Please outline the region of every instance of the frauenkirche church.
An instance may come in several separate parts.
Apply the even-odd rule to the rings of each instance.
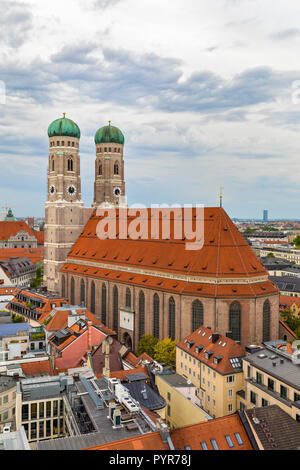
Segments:
[[[204,247],[200,250],[185,250],[186,239],[175,238],[173,229],[167,239],[161,236],[135,239],[127,238],[101,239],[97,235],[97,226],[101,218],[96,212],[96,207],[105,202],[115,204],[118,219],[120,198],[125,195],[124,164],[124,136],[118,128],[110,124],[99,129],[95,135],[96,152],[93,208],[85,208],[81,198],[80,159],[79,149],[80,131],[78,125],[64,116],[52,123],[48,128],[49,144],[48,193],[45,212],[45,235],[44,280],[49,291],[58,293],[74,304],[83,304],[99,317],[107,326],[117,332],[119,340],[136,349],[141,335],[151,334],[160,339],[167,337],[180,340],[202,325],[209,327],[214,331],[231,337],[244,345],[278,338],[279,322],[279,291],[269,279],[266,270],[222,207],[208,207],[204,209]]]

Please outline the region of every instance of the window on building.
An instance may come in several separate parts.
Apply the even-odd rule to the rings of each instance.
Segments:
[[[295,392],[294,393],[294,400],[295,402],[300,400],[300,394],[299,394]]]
[[[235,301],[230,305],[229,314],[229,329],[232,333],[232,338],[236,341],[241,341],[241,306],[239,302]]]
[[[51,401],[47,401],[46,404],[46,417],[51,417]]]
[[[98,168],[98,175],[102,175],[102,164],[100,164]]]
[[[204,311],[202,302],[198,301],[200,300],[195,300],[192,304],[192,331],[194,331],[198,329],[199,327],[203,325],[204,317]]]
[[[85,284],[83,279],[81,280],[80,289],[80,304],[84,306],[85,302]]]
[[[219,450],[218,444],[217,443],[215,439],[211,439],[210,441],[212,446],[214,450]]]
[[[93,314],[95,314],[95,283],[96,282],[92,281],[91,286],[91,298],[90,309]]]
[[[72,276],[71,283],[71,304],[74,305],[75,305],[75,282],[73,277]]]
[[[126,288],[126,306],[127,308],[131,308],[131,292],[129,288]]]
[[[106,286],[103,282],[102,287],[102,291],[101,308],[102,317],[102,321],[106,326],[106,303],[107,305],[106,296]]]
[[[169,417],[171,413],[171,409],[169,404],[167,407],[167,414]]]
[[[231,412],[233,411],[233,406],[234,405],[230,404],[228,406],[228,411]]]
[[[114,173],[115,175],[119,175],[119,167],[118,163],[115,163],[114,166]]]
[[[31,420],[37,419],[37,403],[32,403],[31,406]]]
[[[113,327],[114,331],[118,332],[118,290],[117,286],[114,286],[113,291]]]
[[[175,302],[173,297],[172,296],[169,300],[169,336],[174,342],[175,338]]]
[[[262,384],[263,383],[262,378],[262,374],[258,372],[256,372],[256,381],[258,384]]]
[[[39,438],[43,438],[44,436],[44,421],[40,421],[39,424]]]
[[[203,441],[200,443],[202,450],[208,450],[208,449],[207,445],[205,441]]]
[[[262,399],[262,406],[268,406],[269,404],[267,400],[263,398]]]
[[[234,434],[236,439],[239,445],[242,446],[244,444],[242,439],[239,433],[237,432],[235,433]]]
[[[268,379],[268,389],[272,391],[274,391],[274,380],[273,380],[269,378]]]
[[[280,394],[281,398],[287,399],[288,397],[288,391],[286,387],[282,385],[280,385]]]
[[[32,422],[31,425],[31,430],[30,428],[31,434],[30,438],[32,439],[36,439],[37,437],[37,424],[36,422]]]
[[[51,420],[46,420],[46,436],[49,437],[51,436]]]
[[[73,159],[69,158],[71,159],[68,159],[68,171],[73,171]]]
[[[159,318],[160,314],[159,309],[159,298],[157,294],[155,294],[153,298],[153,336],[157,338],[159,338],[159,332],[160,334],[159,327]]]
[[[145,296],[143,291],[140,291],[139,296],[139,340],[145,333]]]
[[[39,404],[39,418],[44,418],[44,404],[45,403],[41,402]]]
[[[226,381],[228,383],[233,383],[235,380],[235,376],[231,375],[232,376],[227,376]]]
[[[257,399],[257,397],[256,392],[255,394],[252,390],[250,393],[250,402],[255,405],[256,405]]]
[[[62,296],[64,299],[66,295],[65,288],[65,276],[62,276]]]
[[[226,440],[229,448],[231,449],[234,448],[234,445],[230,436],[229,435],[225,435]]]
[[[263,342],[269,341],[270,339],[270,303],[268,299],[264,302],[263,309]]]
[[[251,376],[251,368],[248,364],[247,369],[247,377],[250,378]]]

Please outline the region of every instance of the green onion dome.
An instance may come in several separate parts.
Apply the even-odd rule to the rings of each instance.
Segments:
[[[95,144],[106,143],[111,143],[124,144],[124,136],[120,129],[114,126],[111,126],[110,122],[109,120],[109,125],[101,128],[96,131],[95,138],[94,137]]]
[[[50,137],[59,136],[67,136],[76,138],[80,139],[80,130],[77,124],[73,121],[72,120],[65,117],[65,113],[62,114],[64,114],[63,118],[61,118],[57,119],[50,124],[48,128],[48,135],[50,139]]]

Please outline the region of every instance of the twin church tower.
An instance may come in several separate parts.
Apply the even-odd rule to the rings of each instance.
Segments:
[[[92,210],[86,209],[81,198],[80,156],[79,152],[80,130],[77,124],[70,119],[66,118],[65,113],[62,118],[53,121],[48,128],[49,144],[48,187],[48,194],[45,211],[45,237],[44,260],[44,282],[49,292],[54,293],[59,293],[59,272],[64,263],[68,253],[81,232]],[[92,209],[105,202],[118,205],[121,196],[125,196],[124,165],[123,157],[124,141],[124,136],[118,128],[111,125],[109,120],[109,125],[102,127],[96,132],[94,140],[96,147],[94,194]]]

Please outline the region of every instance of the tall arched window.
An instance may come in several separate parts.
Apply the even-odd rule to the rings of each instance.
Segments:
[[[62,298],[65,298],[66,293],[65,284],[65,276],[62,276]]]
[[[80,289],[80,304],[84,305],[85,303],[85,284],[83,279],[81,280]]]
[[[202,302],[198,300],[195,300],[192,304],[192,332],[193,332],[203,325],[204,321],[204,311]]]
[[[53,157],[52,159],[52,171],[56,170],[55,169],[55,161]]]
[[[232,333],[232,338],[236,341],[241,341],[241,306],[239,302],[235,301],[230,305],[229,314],[229,329]]]
[[[106,326],[106,308],[107,302],[106,297],[107,293],[106,286],[103,282],[102,287],[102,292],[101,309],[102,317],[102,321]]]
[[[126,291],[126,306],[127,308],[131,308],[131,292],[129,288],[127,288]]]
[[[139,295],[139,340],[145,333],[145,296],[142,290]]]
[[[72,276],[71,283],[71,287],[70,291],[71,303],[73,305],[75,305],[75,284],[74,279]]]
[[[155,294],[153,300],[153,336],[157,338],[159,338],[159,318],[160,314],[159,309],[159,298],[157,294]]]
[[[68,159],[68,171],[73,171],[73,159]]]
[[[116,286],[114,286],[113,291],[113,330],[117,332],[118,332],[118,290]]]
[[[175,338],[175,330],[176,326],[175,319],[175,302],[172,296],[169,300],[169,336],[174,342]]]
[[[90,309],[93,314],[95,314],[95,283],[96,282],[92,281],[91,286],[91,304]]]
[[[98,168],[98,175],[102,175],[102,164],[100,164]]]
[[[114,174],[117,175],[119,174],[119,167],[118,163],[115,163],[114,166]]]
[[[263,342],[268,341],[270,341],[270,304],[269,300],[267,300],[264,302],[263,309]]]

